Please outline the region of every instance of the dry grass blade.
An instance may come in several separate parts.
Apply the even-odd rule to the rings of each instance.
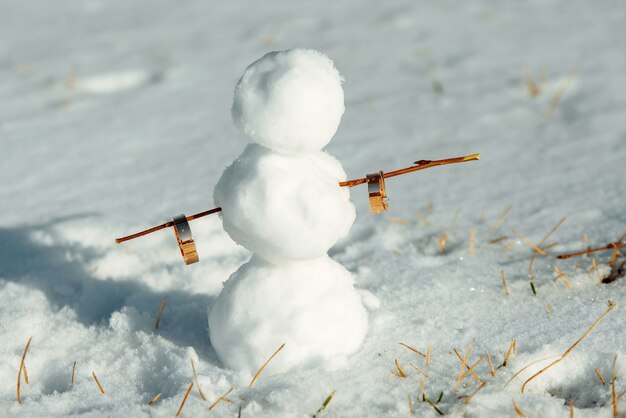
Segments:
[[[602,278],[599,272],[597,264],[596,259],[593,259],[592,262],[592,266],[595,272],[599,282],[601,283],[602,282]]]
[[[29,379],[26,365],[27,364],[23,363],[23,371],[24,379],[26,384],[29,384]]]
[[[418,350],[402,342],[398,344],[400,345],[419,355],[423,357],[427,357],[425,355]]]
[[[488,352],[489,351],[485,351],[486,356],[490,367],[490,373],[494,378],[495,376],[495,370],[493,365],[492,360]]]
[[[409,413],[410,415],[414,415],[414,412],[412,398],[410,394],[408,396],[409,409]]]
[[[318,410],[313,416],[312,418],[317,418],[322,411],[325,410],[325,409],[333,398],[336,392],[334,390],[325,400],[322,405]],[[410,394],[409,396],[409,401],[410,399]],[[412,405],[411,403],[411,407],[412,409]]]
[[[74,385],[75,379],[75,371],[77,362],[75,360],[73,363],[72,369],[71,380],[71,384]]]
[[[528,92],[531,97],[535,97],[539,95],[540,91],[538,86],[534,79],[532,77],[529,71],[525,71],[524,73],[524,77],[526,81]]]
[[[475,238],[476,230],[475,228],[471,228],[470,230],[469,237],[469,250],[470,256],[474,256],[475,250]]]
[[[508,361],[510,356],[516,349],[516,341],[517,340],[513,339],[510,345],[504,360],[503,361],[502,365],[499,367],[506,367]]]
[[[559,356],[557,355],[554,356],[550,356],[537,360],[534,361],[528,364],[521,369],[517,372],[507,381],[503,387],[504,389],[512,381],[518,376],[525,370],[531,366],[537,363],[554,358]]]
[[[94,372],[92,372],[92,375],[94,380],[103,396],[106,396],[106,393]]]
[[[555,265],[554,270],[557,274],[559,279],[561,279],[565,284],[568,288],[573,289],[573,287],[569,281],[566,277],[564,273],[561,271],[559,267]]]
[[[506,296],[509,296],[510,294],[507,285],[505,274],[503,270],[501,270],[501,274],[503,286],[504,292]]]
[[[513,405],[516,412],[519,418],[520,417],[525,417],[524,413],[522,411],[517,404],[514,399],[512,399]]]
[[[500,216],[497,220],[492,226],[492,228],[494,231],[498,229],[502,224],[508,215],[513,206],[513,204],[509,204],[511,205],[508,205]]]
[[[491,244],[497,244],[504,240],[508,238],[507,236],[502,236],[488,241],[490,245]]]
[[[612,402],[613,406],[613,417],[617,417],[619,416],[618,407],[618,403],[619,399],[616,395],[616,385],[617,375],[615,371],[615,368],[617,360],[618,355],[616,354],[613,361],[611,376],[612,374],[611,381]]]
[[[455,394],[458,390],[465,374],[464,373],[465,369],[471,369],[467,362],[468,357],[470,352],[473,345],[473,340],[469,345],[467,349],[464,357],[461,357],[456,349],[453,350],[461,362],[461,365],[455,386]],[[471,371],[472,375],[480,380],[473,371]]]
[[[389,217],[388,219],[393,223],[401,225],[408,225],[409,223],[409,222],[401,218],[395,217]]]
[[[487,382],[485,381],[483,381],[475,391],[465,399],[464,404],[468,404],[471,400],[481,389],[485,387]]]
[[[444,231],[439,237],[438,239],[438,243],[437,252],[441,254],[442,253],[446,250],[445,249],[447,241],[447,235]]]
[[[24,362],[32,340],[32,335],[28,340],[24,350],[23,353],[21,360],[17,378],[17,402],[21,404],[21,387],[20,389],[21,382],[21,378],[22,372],[24,368]]]
[[[525,388],[528,383],[540,375],[548,369],[555,365],[561,361],[574,350],[577,345],[593,331],[593,330],[617,305],[609,301],[609,305],[606,310],[576,342],[557,359],[536,373],[527,380],[524,383],[521,388],[521,392],[524,393]]]
[[[533,295],[537,296],[537,294],[534,281],[533,268],[537,253],[534,253],[531,258],[529,265],[528,275],[529,281]]]
[[[193,381],[188,387],[183,398],[178,410],[176,414],[176,417],[180,416],[181,413],[185,403],[190,393],[193,386]]]
[[[603,385],[606,385],[606,383],[603,377],[600,372],[597,368],[595,368],[595,372],[598,377],[600,381]]]
[[[617,399],[621,399],[625,394],[626,396],[626,390],[624,390],[618,397],[617,395]]]
[[[570,418],[574,418],[574,401],[573,399],[569,401],[570,411]]]
[[[614,249],[612,253],[611,259],[607,262],[607,265],[612,266],[614,265],[617,260],[621,255],[621,254],[620,250],[616,249]]]
[[[550,231],[546,234],[538,244],[538,246],[542,246],[553,233],[565,222],[566,218],[567,217],[563,217]]]
[[[431,349],[430,344],[428,344],[427,349],[427,353],[425,363],[426,361],[426,366],[429,366],[431,361]]]
[[[465,370],[470,370],[471,368],[467,363],[465,358],[461,357],[461,356],[456,349],[453,349],[453,351],[461,362],[461,369],[459,373],[458,379],[462,379],[465,375]],[[473,376],[477,377],[476,375]]]
[[[529,239],[517,231],[515,230],[512,232],[521,240],[528,245],[536,252],[544,256],[547,256],[547,253],[542,249],[536,245]]]
[[[428,377],[428,374],[423,371],[413,364],[411,363],[409,363],[409,367],[410,366],[420,373],[422,375],[425,377]]]
[[[226,393],[217,399],[214,403],[209,406],[208,410],[210,411],[222,401],[223,401],[227,400],[227,396],[234,390],[234,388],[230,388]]]
[[[422,376],[420,376],[420,385],[421,389],[422,401],[426,401],[424,377]]]
[[[483,358],[484,357],[480,357],[479,360],[474,363],[469,369],[464,372],[461,378],[462,381],[470,372],[477,381],[478,381],[482,380],[475,374],[474,370],[475,368],[476,367],[482,362]]]
[[[616,378],[617,377],[613,376],[611,384],[612,388],[612,395],[613,413],[613,417],[617,417],[619,416],[618,407],[618,399],[616,395],[616,382],[615,384]]]
[[[158,329],[159,327],[161,316],[165,307],[167,300],[166,301],[166,296],[164,296],[161,303],[157,316],[156,320],[155,329]]]
[[[273,358],[285,347],[285,343],[283,343],[269,358],[260,368],[255,375],[251,381],[248,387],[249,388],[251,388],[263,371]]]
[[[577,74],[571,74],[559,87],[555,93],[553,97],[551,102],[551,106],[547,114],[550,118],[553,115],[561,100],[561,99],[575,78]]]
[[[148,406],[151,406],[160,399],[161,395],[161,393],[158,393],[148,402]]]
[[[394,360],[397,370],[397,376],[403,378],[407,377],[405,373],[400,366],[398,361],[397,358],[395,359]]]
[[[206,398],[203,393],[201,389],[197,378],[194,362],[192,358],[190,359],[191,363],[192,371],[195,384],[198,391],[201,397],[205,402],[206,400]]]

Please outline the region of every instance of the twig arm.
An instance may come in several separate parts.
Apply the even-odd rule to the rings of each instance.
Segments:
[[[120,238],[116,238],[115,241],[117,244],[143,236],[166,228],[174,226],[174,221],[170,221],[163,224],[147,229],[143,231]],[[192,215],[186,217],[187,221],[189,221],[203,217],[209,215],[220,212],[222,209],[219,207],[206,211],[202,212]]]

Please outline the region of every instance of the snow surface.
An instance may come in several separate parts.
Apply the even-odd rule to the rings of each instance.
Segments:
[[[348,233],[355,219],[355,208],[351,200],[348,188],[339,186],[339,181],[346,181],[346,174],[338,160],[324,151],[319,151],[298,155],[277,153],[257,144],[249,144],[238,158],[223,173],[214,190],[214,204],[222,209],[221,216],[225,230],[235,242],[275,263],[297,259],[317,258],[325,255],[334,244]]]
[[[344,95],[341,85],[341,76],[330,59],[318,51],[307,49],[296,48],[291,50],[269,52],[246,68],[235,89],[233,104],[231,113],[236,126],[260,144],[276,151],[297,154],[321,150],[331,139],[336,132],[345,109],[344,104]]]
[[[531,1],[510,3],[430,1],[366,2],[235,2],[219,5],[199,1],[73,2],[1,2],[0,7],[0,381],[0,416],[174,416],[192,377],[190,361],[193,357],[205,403],[194,388],[180,415],[197,416],[232,386],[235,390],[208,414],[246,417],[311,416],[333,390],[336,394],[320,416],[352,417],[408,416],[410,393],[416,416],[437,416],[429,403],[415,401],[420,389],[419,373],[409,363],[426,372],[425,392],[449,416],[514,416],[513,398],[527,416],[566,416],[573,398],[576,417],[611,416],[610,385],[601,385],[594,368],[609,382],[614,355],[623,374],[626,365],[625,280],[600,285],[589,257],[557,262],[552,255],[614,241],[626,232],[624,166],[626,155],[626,53],[626,4],[618,1]],[[201,262],[188,268],[182,262],[171,230],[116,246],[112,238],[158,223],[181,212],[190,214],[212,207],[212,190],[225,166],[240,154],[246,139],[232,124],[230,114],[233,87],[246,64],[267,52],[296,46],[318,49],[331,57],[345,79],[346,112],[328,151],[340,160],[351,179],[375,170],[393,170],[416,161],[482,152],[480,161],[426,171],[389,180],[390,212],[371,217],[363,187],[350,190],[358,215],[349,236],[333,248],[330,255],[349,269],[372,306],[381,301],[362,349],[348,359],[347,368],[330,371],[324,368],[273,376],[263,374],[249,391],[250,376],[221,367],[208,340],[207,313],[227,276],[250,257],[231,241],[215,217],[192,222]],[[475,369],[488,384],[466,404],[458,396],[471,394],[479,384],[468,376],[457,394],[453,393],[460,363],[450,351],[475,343],[468,360],[473,365],[487,349],[497,367],[515,337],[518,351],[491,378],[485,359]],[[566,351],[605,310],[608,298],[619,304],[570,355],[519,393],[522,379],[546,363],[537,363],[504,388],[515,372],[530,362]],[[532,250],[512,233],[516,230],[536,243],[565,215],[567,220],[546,243],[560,242],[534,263],[537,296],[531,294],[527,274]],[[15,384],[22,351],[30,335],[33,339],[26,361],[31,385],[22,384],[22,405],[15,403]],[[538,97],[529,96],[523,71],[528,70],[541,88]],[[398,343],[431,350],[431,364]],[[555,263],[569,277],[573,290],[552,275]],[[159,330],[153,327],[162,296],[168,295]],[[514,207],[498,229],[491,227],[509,204]],[[596,253],[600,276],[611,254]],[[475,228],[475,255],[469,255],[469,229]],[[102,396],[90,375],[95,372],[108,395]],[[444,253],[436,252],[442,232],[448,236]],[[500,272],[505,271],[510,297],[503,294]],[[567,85],[557,107],[551,112],[553,97]],[[396,358],[408,377],[394,376]],[[622,374],[615,383],[618,394],[626,388]],[[159,391],[163,397],[151,407],[145,404]],[[75,385],[70,380],[73,361],[77,361]]]

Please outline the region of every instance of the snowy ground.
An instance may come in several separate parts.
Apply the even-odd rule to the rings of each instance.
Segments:
[[[613,359],[618,354],[616,369],[626,372],[626,278],[600,285],[590,257],[556,262],[552,255],[612,242],[626,232],[624,165],[626,158],[626,7],[623,2],[541,1],[514,2],[505,7],[493,2],[264,2],[232,3],[144,1],[1,2],[0,9],[0,416],[174,416],[192,377],[190,359],[194,359],[206,403],[194,388],[181,415],[198,416],[232,386],[235,390],[209,414],[236,417],[240,406],[246,417],[311,416],[333,390],[337,392],[321,416],[408,416],[411,395],[415,416],[437,416],[430,404],[419,401],[420,375],[409,363],[423,370],[426,394],[448,416],[515,416],[512,398],[527,416],[567,416],[572,399],[577,417],[612,415],[610,379]],[[169,230],[116,247],[112,238],[140,229],[182,212],[189,214],[211,208],[213,187],[223,170],[242,150],[246,141],[230,122],[231,91],[245,66],[269,50],[296,46],[317,48],[331,57],[345,78],[346,114],[328,151],[338,157],[351,177],[405,166],[418,159],[442,158],[481,152],[481,161],[399,177],[388,182],[391,210],[380,217],[369,215],[364,188],[351,190],[359,214],[349,237],[332,249],[330,254],[356,274],[359,289],[371,292],[370,332],[361,351],[351,358],[347,368],[307,370],[281,375],[263,374],[251,390],[246,389],[251,377],[221,368],[209,343],[206,313],[229,274],[250,256],[230,241],[216,216],[193,222],[201,263],[186,268]],[[522,380],[547,362],[536,364],[504,388],[515,372],[532,361],[562,353],[604,312],[609,298],[618,305],[567,358],[519,392]],[[460,396],[471,394],[480,384],[469,375],[454,393],[460,363],[453,353],[475,343],[467,361],[473,365],[488,350],[496,366],[500,365],[513,338],[518,350],[492,378],[485,358],[474,370],[487,384],[467,405]],[[514,229],[537,243],[564,216],[568,219],[546,243],[560,242],[534,263],[537,296],[532,295],[527,275],[532,249],[513,234]],[[16,403],[15,384],[23,348],[33,336],[26,363],[31,385],[22,384],[22,405]],[[523,74],[529,70],[541,88],[538,97],[530,97]],[[398,343],[403,342],[423,351],[431,346],[431,364]],[[596,253],[599,274],[606,274],[610,253]],[[153,326],[162,296],[168,297],[159,330]],[[552,272],[557,264],[574,287],[570,291]],[[437,253],[438,238],[445,232],[448,238],[444,254]],[[497,230],[492,225],[511,203],[511,211]],[[95,371],[107,394],[102,396],[90,375]],[[470,228],[475,228],[475,254],[469,252]],[[405,379],[394,375],[395,358],[406,373]],[[510,297],[503,294],[501,271],[506,274]],[[626,380],[618,376],[616,393],[626,390]],[[163,397],[151,407],[147,403],[159,391]],[[552,99],[566,88],[553,112]],[[597,368],[607,382],[603,386],[593,369]],[[75,385],[70,374],[76,361]]]

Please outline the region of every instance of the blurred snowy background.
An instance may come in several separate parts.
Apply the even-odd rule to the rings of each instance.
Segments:
[[[608,244],[626,233],[624,166],[626,159],[626,4],[620,1],[426,2],[297,2],[45,1],[0,1],[0,416],[174,416],[192,379],[190,359],[194,359],[204,402],[194,387],[181,416],[197,416],[232,386],[235,390],[209,414],[246,417],[311,416],[332,391],[337,391],[322,416],[437,416],[437,411],[421,398],[420,374],[411,364],[425,372],[424,390],[440,411],[451,416],[514,416],[513,398],[527,416],[566,416],[573,400],[576,417],[609,416],[613,410],[610,379],[615,368],[617,395],[625,389],[626,357],[626,278],[602,285],[599,279],[610,273],[611,252],[556,263],[555,254]],[[251,391],[246,388],[250,377],[221,367],[209,343],[206,312],[230,274],[250,256],[223,232],[217,216],[192,222],[201,262],[188,268],[182,262],[171,230],[117,246],[112,239],[183,213],[189,214],[212,208],[212,190],[222,171],[242,150],[246,141],[229,120],[233,89],[244,68],[267,51],[294,47],[316,48],[329,56],[345,78],[346,114],[328,151],[341,160],[350,178],[411,165],[412,161],[482,153],[480,162],[430,170],[389,180],[390,212],[371,217],[364,189],[351,189],[358,218],[349,236],[331,250],[331,256],[355,273],[358,288],[368,292],[371,329],[364,346],[342,370],[305,370],[283,375],[262,375]],[[608,298],[619,304],[571,355],[520,392],[521,383],[546,362],[531,367],[504,388],[515,372],[532,361],[565,352],[605,310]],[[534,261],[536,296],[529,286],[528,270],[533,251],[514,231],[538,243],[563,216],[568,218],[545,244],[560,243]],[[481,385],[470,374],[454,392],[460,364],[452,349],[462,352],[473,342],[468,360],[486,384],[466,405],[463,401]],[[33,336],[26,362],[31,384],[22,383],[22,405],[16,404],[16,380],[24,345]],[[501,365],[513,338],[518,349],[492,377],[485,352]],[[430,344],[431,363],[400,345],[400,341],[425,352]],[[164,295],[168,298],[158,331],[154,329],[155,316]],[[103,397],[91,377],[95,371],[107,394]],[[555,264],[565,273],[571,289],[553,271]],[[505,271],[510,297],[503,293],[501,271]],[[157,392],[163,395],[153,406],[146,405]],[[398,378],[395,358],[407,376]],[[474,251],[470,250],[470,230],[475,230]],[[603,386],[594,368],[607,380]]]

